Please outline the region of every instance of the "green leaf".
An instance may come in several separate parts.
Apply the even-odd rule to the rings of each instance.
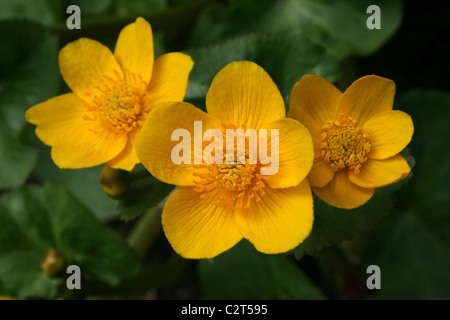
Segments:
[[[201,283],[207,299],[324,299],[323,295],[318,289],[288,257],[281,255],[265,255],[256,251],[247,241],[243,240],[233,248],[213,259],[203,260],[199,261],[198,269]]]
[[[112,285],[118,284],[122,278],[134,275],[138,272],[139,266],[137,258],[135,254],[122,239],[109,229],[100,224],[95,217],[75,200],[65,189],[61,188],[54,184],[49,183],[45,185],[44,192],[46,200],[46,206],[51,214],[53,230],[58,248],[62,252],[75,260],[79,264],[82,269],[84,268],[95,277]],[[71,213],[68,215],[67,208],[71,208]]]
[[[62,253],[81,268],[82,276],[102,281],[110,285],[117,285],[124,279],[136,275],[139,270],[139,263],[136,255],[120,237],[111,230],[98,222],[95,217],[63,188],[53,183],[48,183],[43,187],[29,186],[20,188],[3,195],[0,199],[0,224],[2,228],[0,235],[0,280],[6,293],[21,299],[32,298],[53,298],[56,293],[56,286],[61,280],[50,279],[40,269],[41,260],[47,252],[53,249]]]
[[[32,251],[22,251],[16,250],[7,254],[0,254],[0,278],[3,282],[4,288],[4,294],[22,299],[32,298],[43,299],[51,299],[55,297],[57,293],[57,287],[59,280],[48,277],[40,268],[40,263],[46,252]]]
[[[60,79],[57,64],[57,39],[48,32],[45,28],[38,24],[26,21],[0,21],[0,67],[1,73],[0,80],[0,155],[2,160],[0,167],[2,174],[0,178],[0,188],[16,187],[22,184],[29,175],[36,160],[36,151],[19,141],[19,135],[25,124],[25,112],[31,106],[55,95],[59,89]]]
[[[231,61],[250,60],[262,66],[274,80],[281,92],[283,97],[288,97],[295,83],[305,74],[318,74],[333,82],[340,74],[339,65],[335,58],[326,52],[324,48],[315,44],[298,34],[287,33],[282,35],[268,34],[255,34],[234,39],[214,47],[188,50],[187,52],[195,62],[195,66],[191,73],[188,90],[186,96],[187,100],[204,99],[214,76]]]
[[[0,68],[2,72],[0,76],[0,116],[18,133],[25,123],[25,113],[27,109],[56,95],[59,89],[61,78],[58,67],[58,47],[57,38],[53,36],[42,26],[33,22],[21,21],[0,21],[0,57]]]
[[[416,89],[406,92],[398,98],[397,105],[401,105],[403,109],[411,115],[415,128],[415,132],[410,147],[417,160],[417,164],[414,169],[414,176],[410,183],[399,194],[401,208],[405,210],[413,210],[439,238],[450,244],[450,218],[448,209],[450,205],[450,161],[450,153],[447,148],[450,129],[448,122],[450,118],[450,93],[432,90],[420,90]]]
[[[367,55],[375,51],[389,39],[400,25],[402,14],[401,0],[383,0],[376,3],[381,9],[381,29],[368,30],[366,22],[370,15],[366,13],[367,8],[374,3],[368,0],[344,0],[340,1],[326,0],[319,1],[313,0],[282,0],[278,1],[266,0],[257,1],[249,0],[232,0],[228,6],[218,5],[208,7],[200,17],[191,37],[191,45],[196,46],[212,45],[233,37],[254,32],[288,32],[297,31],[316,42],[322,44],[339,57],[340,59],[351,54]]]
[[[380,299],[450,299],[450,275],[449,271],[450,259],[449,243],[442,242],[421,220],[414,212],[406,212],[402,214],[389,217],[380,227],[371,234],[368,246],[369,253],[366,259],[368,265],[375,264],[379,266],[381,271],[381,290],[377,290],[371,298]]]
[[[299,258],[306,254],[311,255],[325,246],[329,246],[334,243],[338,243],[352,238],[356,235],[370,228],[383,217],[389,214],[394,205],[395,199],[395,192],[408,182],[408,178],[406,178],[392,185],[376,189],[373,197],[364,205],[354,209],[349,210],[337,208],[329,205],[314,195],[314,222],[312,231],[308,238],[294,250],[295,257]],[[402,153],[412,168],[414,164],[414,159],[410,154],[408,148]]]
[[[22,184],[31,172],[37,157],[36,151],[19,141],[19,134],[25,123],[25,111],[34,104],[48,98],[57,93],[60,79],[57,68],[54,64],[57,59],[57,41],[46,29],[37,23],[26,21],[0,21],[0,68],[2,72],[0,76],[0,122],[0,169],[2,173],[0,177],[0,188],[16,187]]]
[[[54,18],[46,0],[2,0],[0,14],[0,20],[13,19],[24,19],[32,21],[38,22],[45,25],[50,25],[54,20]]]
[[[449,130],[448,121],[450,114],[450,93],[432,90],[414,89],[401,94],[396,103],[411,115],[416,129],[410,147],[416,156],[417,163],[410,183],[397,193],[399,198],[395,214],[384,220],[379,227],[369,234],[365,263],[379,265],[381,269],[381,290],[371,297],[383,299],[450,299],[450,274],[447,269],[450,264],[450,216],[447,211],[450,206],[450,154],[445,147],[448,143]]]
[[[155,206],[159,203],[173,190],[174,186],[166,184],[153,177],[149,177],[144,179],[133,182],[130,186],[130,190],[126,194],[119,202],[119,206],[120,218],[126,221],[131,220],[139,216],[147,209]]]
[[[3,195],[0,199],[0,224],[2,228],[0,234],[0,281],[3,285],[4,294],[22,299],[29,298],[39,298],[50,299],[55,297],[57,281],[46,276],[40,268],[41,260],[52,247],[53,240],[49,217],[44,214],[42,193],[36,188],[22,189]]]
[[[59,169],[53,162],[51,158],[51,152],[49,147],[44,145],[34,137],[33,138],[35,147],[38,151],[38,159],[32,174],[33,178],[40,181],[51,181],[63,184],[74,196],[79,201],[84,205],[101,221],[107,221],[118,216],[119,212],[117,208],[117,202],[108,197],[104,192],[101,186],[100,179],[101,166],[72,170],[74,169]]]
[[[0,118],[0,173],[0,189],[18,187],[24,182],[29,175],[36,161],[37,155],[36,151],[31,147],[24,144],[18,139],[18,135]]]
[[[74,0],[76,1],[71,1],[70,4],[74,4],[79,6],[80,7],[81,15],[84,16],[92,16],[105,14],[113,6],[114,0],[98,0],[94,1],[86,0]],[[69,17],[68,13],[66,17]]]

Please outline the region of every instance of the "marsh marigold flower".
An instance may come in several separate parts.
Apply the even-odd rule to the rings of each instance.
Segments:
[[[248,61],[232,62],[221,70],[213,80],[206,98],[207,113],[185,102],[166,103],[154,110],[146,120],[137,142],[137,153],[143,165],[157,178],[166,183],[178,186],[168,199],[162,214],[162,222],[165,235],[176,252],[187,258],[211,258],[229,249],[244,238],[250,241],[258,251],[265,253],[280,253],[295,248],[310,234],[313,221],[313,204],[312,195],[306,177],[313,163],[313,148],[311,136],[307,129],[296,120],[285,118],[285,108],[282,96],[272,79],[260,66]],[[239,158],[236,147],[219,156],[220,142],[216,151],[211,153],[221,161],[210,162],[204,157],[196,165],[194,157],[204,155],[209,145],[205,136],[209,129],[217,129],[220,133],[214,141],[226,140],[227,131],[248,132],[253,129],[259,136],[246,136],[245,150]],[[175,165],[170,155],[179,142],[173,140],[173,134],[180,127],[196,139],[194,122],[201,122],[202,142],[189,143],[190,151],[184,162]],[[253,141],[272,150],[272,145],[276,141],[268,137],[271,130],[278,130],[278,150],[270,154],[278,159],[278,169],[271,174],[262,175],[262,170],[268,166],[264,155],[252,160],[249,146]],[[227,153],[233,161],[226,162]]]
[[[356,81],[343,93],[322,77],[313,75],[305,75],[294,87],[292,91],[288,116],[301,122],[310,130],[314,142],[315,156],[314,163],[308,178],[311,187],[318,197],[334,206],[348,209],[357,207],[365,203],[373,196],[375,188],[382,187],[396,182],[406,177],[410,171],[409,165],[399,153],[405,148],[410,141],[414,130],[411,116],[399,110],[392,110],[396,84],[391,80],[373,75],[362,77]]]
[[[105,46],[94,40],[82,38],[65,46],[59,54],[59,65],[62,76],[72,92],[52,98],[29,109],[26,114],[26,119],[37,126],[36,134],[44,143],[52,147],[51,153],[53,161],[61,168],[84,168],[106,163],[111,167],[130,171],[139,161],[135,151],[135,145],[138,134],[149,112],[159,104],[166,101],[182,101],[187,88],[189,74],[193,66],[193,62],[189,56],[181,53],[167,53],[154,60],[153,39],[150,23],[139,17],[135,22],[128,25],[121,31],[116,44],[114,54]]]

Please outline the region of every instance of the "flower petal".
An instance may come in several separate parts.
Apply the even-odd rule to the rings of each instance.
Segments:
[[[128,25],[121,30],[115,48],[114,55],[125,74],[126,79],[130,76],[127,71],[140,76],[142,80],[148,83],[151,80],[154,59],[153,38],[151,26],[147,21],[142,18],[137,18],[135,22]]]
[[[368,159],[362,166],[359,174],[355,175],[352,170],[348,174],[350,181],[359,186],[365,188],[376,188],[388,185],[396,182],[406,177],[409,173],[411,169],[403,156],[398,154],[390,158],[382,160]]]
[[[272,175],[265,176],[267,183],[273,188],[286,188],[296,186],[305,179],[311,168],[314,157],[314,150],[311,136],[307,128],[297,121],[293,119],[283,118],[264,126],[264,129],[271,130],[278,129],[279,133],[279,143],[278,150],[274,147],[275,153],[270,152],[273,145],[274,138],[272,135],[266,150],[271,155],[271,162],[269,166],[273,166],[278,165],[278,170]]]
[[[101,129],[92,121],[71,129],[66,132],[54,145],[51,152],[52,159],[59,168],[63,168],[76,169],[96,166],[107,162],[119,154],[126,145],[127,139],[126,135],[117,135],[109,133],[106,131],[99,132]]]
[[[213,204],[214,198],[200,199],[199,193],[195,191],[190,187],[178,187],[169,197],[166,203],[162,216],[162,223],[165,234],[173,249],[179,254],[185,258],[194,259],[203,259],[212,258],[229,249],[241,240],[242,236],[237,227],[234,217],[235,213],[224,208]]]
[[[83,102],[73,93],[67,93],[38,104],[28,109],[25,116],[27,121],[37,126],[36,130],[36,134],[42,142],[51,146],[55,144],[66,132],[72,128],[82,125],[86,121],[82,118],[86,114],[87,109]]]
[[[333,178],[335,173],[328,163],[320,159],[319,160],[315,160],[308,176],[308,180],[311,186],[322,188],[326,186]]]
[[[247,209],[239,209],[235,216],[242,234],[244,238],[248,239],[255,247],[258,251],[269,254],[282,253],[292,249],[299,245],[310,233],[313,225],[313,200],[310,188],[306,179],[298,185],[291,188],[278,189],[264,188],[266,194],[262,196],[260,201],[254,203]]]
[[[285,117],[285,108],[283,99],[276,85],[264,69],[255,63],[248,61],[238,61],[229,64],[219,71],[213,80],[206,98],[206,105],[208,113],[218,119],[226,125],[257,129],[261,127],[264,123],[268,123],[279,119]]]
[[[373,75],[369,75],[356,80],[344,93],[338,105],[338,114],[342,114],[346,117],[351,117],[359,122],[357,123],[361,126],[369,119],[379,114],[392,110],[395,91],[395,83],[389,79]]]
[[[334,120],[336,116],[336,112],[339,100],[342,96],[342,92],[324,78],[316,75],[305,75],[295,84],[292,90],[290,99],[288,117],[298,120],[314,133],[320,135],[320,128],[329,120]]]
[[[152,108],[163,102],[174,101],[183,101],[187,89],[189,74],[193,67],[194,63],[190,56],[180,53],[167,53],[156,59],[151,80],[148,89],[148,102],[151,107]]]
[[[324,201],[333,206],[346,209],[350,209],[358,207],[365,203],[374,195],[374,188],[362,188],[352,183],[347,176],[347,172],[344,170],[340,170],[334,175],[334,179],[323,188],[312,187],[312,189],[316,195]]]
[[[59,61],[60,70],[64,80],[74,93],[81,99],[85,101],[91,101],[92,97],[91,95],[95,88],[99,86],[99,82],[106,77],[110,77],[113,79],[123,79],[122,70],[111,52],[107,47],[96,41],[86,38],[82,38],[70,43],[60,50]]]
[[[371,146],[371,150],[368,155],[369,158],[378,159],[385,159],[393,156],[397,154],[405,148],[411,140],[414,130],[412,119],[408,114],[398,110],[395,110],[384,113],[372,118],[366,122],[362,128],[364,132],[368,134]]]
[[[134,129],[136,130],[131,131],[128,135],[127,143],[124,149],[115,157],[108,162],[108,166],[115,169],[120,169],[129,171],[133,170],[134,166],[140,162],[136,152],[136,143],[139,132],[139,129]]]
[[[137,141],[136,150],[140,160],[150,173],[158,179],[166,183],[182,186],[194,186],[193,178],[194,165],[194,143],[201,143],[204,131],[210,128],[221,128],[220,122],[194,106],[188,103],[182,102],[167,102],[160,105],[150,112],[141,130]],[[175,164],[172,160],[172,149],[184,140],[181,138],[177,141],[171,141],[172,133],[177,129],[186,129],[190,135],[191,159],[190,164],[183,163]],[[202,121],[202,136],[195,139],[194,130],[194,121]]]

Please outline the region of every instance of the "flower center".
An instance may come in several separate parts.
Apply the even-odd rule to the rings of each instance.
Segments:
[[[361,166],[367,159],[367,155],[371,148],[367,134],[363,133],[361,129],[357,127],[357,122],[350,117],[345,121],[341,115],[341,119],[337,121],[333,121],[329,120],[321,129],[321,140],[322,156],[326,163],[328,163],[335,172],[341,169],[347,168],[354,171],[355,174],[359,174]]]
[[[252,201],[259,201],[264,194],[265,180],[268,180],[268,175],[263,177],[260,173],[261,165],[250,163],[248,148],[249,145],[247,136],[246,143],[246,150],[245,155],[238,161],[231,163],[226,163],[226,154],[224,154],[223,164],[218,164],[214,163],[209,165],[204,164],[200,165],[193,165],[197,170],[193,173],[197,180],[194,180],[195,186],[194,190],[201,193],[200,199],[215,197],[213,204],[223,207],[227,209],[246,208],[250,207]],[[234,160],[237,158],[237,148],[235,148]]]
[[[125,134],[130,132],[137,127],[141,127],[148,113],[149,109],[146,97],[146,93],[147,83],[137,76],[131,73],[128,81],[121,80],[117,72],[117,79],[105,76],[101,79],[99,85],[95,87],[97,91],[93,98],[93,102],[89,109],[94,118],[99,119],[104,127],[114,132]]]

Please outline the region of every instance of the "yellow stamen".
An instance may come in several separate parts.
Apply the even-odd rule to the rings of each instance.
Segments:
[[[335,172],[341,169],[347,168],[354,171],[355,174],[359,174],[361,166],[367,159],[367,155],[370,151],[371,147],[367,134],[357,127],[357,121],[350,117],[345,120],[342,114],[338,121],[333,121],[329,120],[321,129],[321,140],[322,156],[326,163],[328,163]]]
[[[128,72],[128,81],[121,80],[118,72],[115,78],[104,76],[95,88],[98,92],[91,94],[92,100],[88,108],[89,112],[85,115],[85,119],[100,120],[103,127],[117,133],[125,134],[132,131],[135,127],[141,127],[150,109],[147,102],[146,92],[147,84],[141,77]]]
[[[234,163],[226,163],[226,154],[224,154],[223,160],[223,164],[199,165],[194,166],[197,170],[193,173],[196,178],[194,182],[196,185],[194,190],[201,193],[200,198],[203,199],[215,197],[215,205],[221,206],[227,209],[246,208],[250,207],[252,201],[260,201],[262,196],[264,195],[265,181],[269,177],[260,175],[261,164],[249,164],[248,139],[246,145],[245,159],[240,158],[240,161],[236,161],[237,155],[237,145],[235,148]]]

